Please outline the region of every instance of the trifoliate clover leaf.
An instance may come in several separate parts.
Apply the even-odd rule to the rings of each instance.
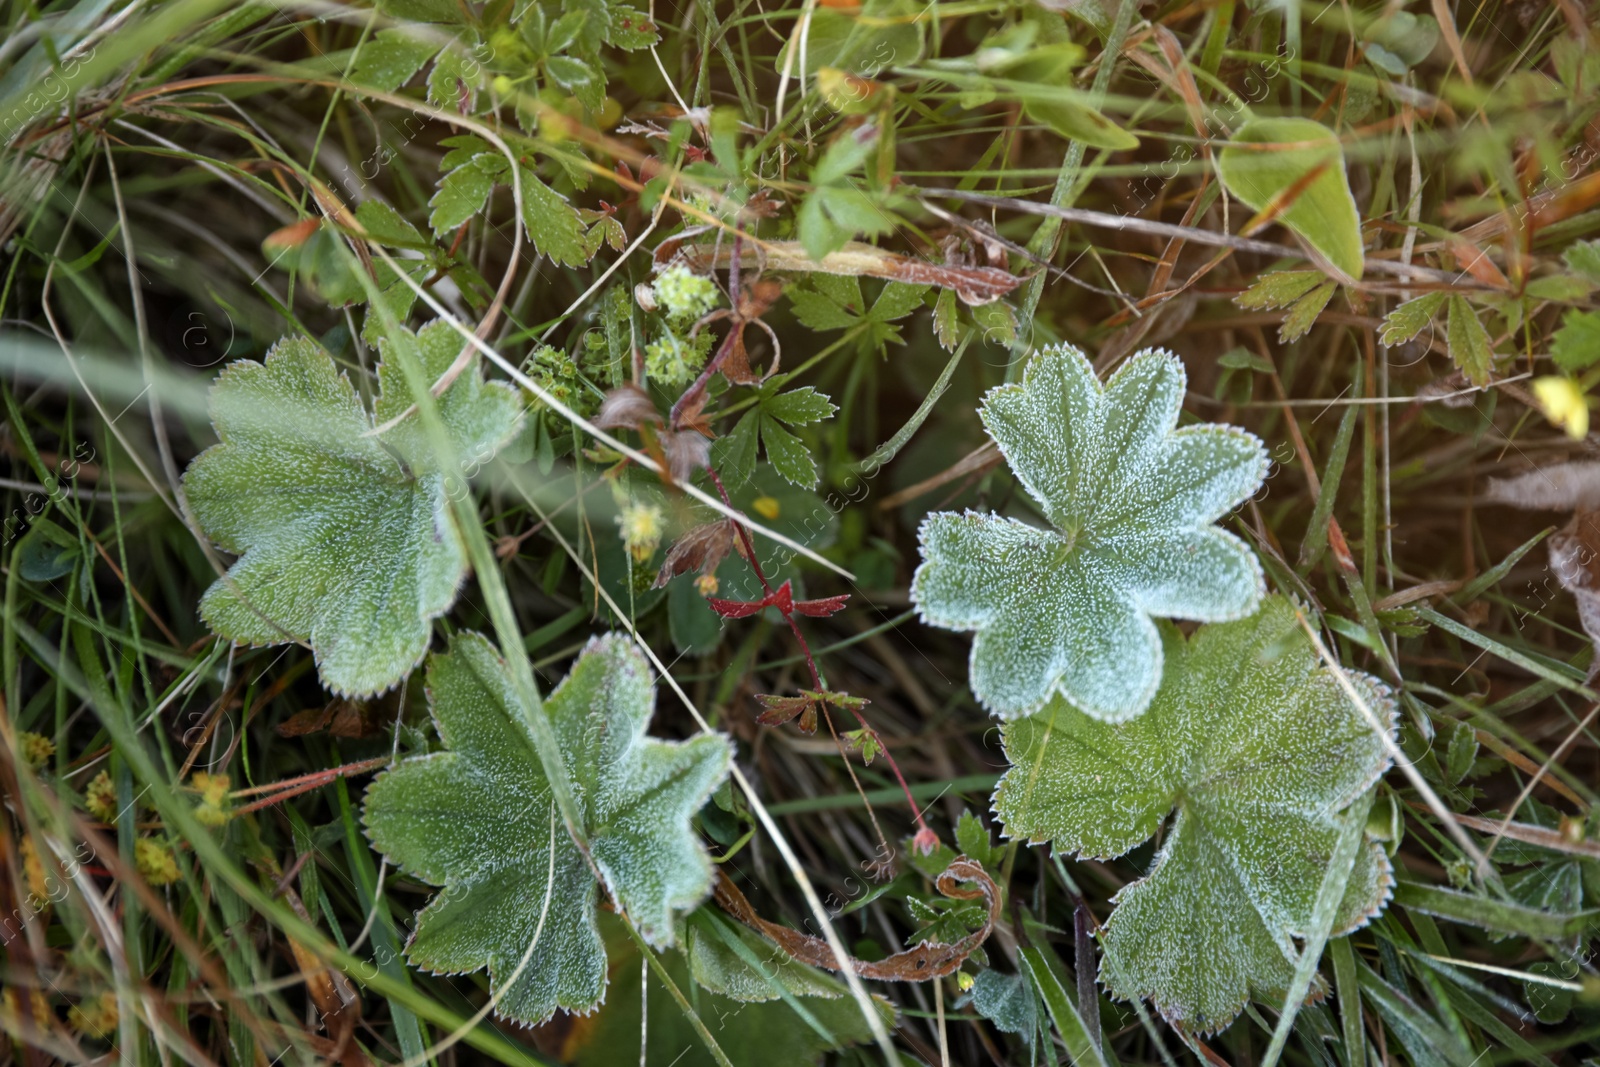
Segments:
[[[1149,704],[1162,675],[1162,644],[1151,616],[1222,622],[1254,612],[1265,589],[1260,564],[1242,541],[1211,525],[1259,488],[1268,463],[1259,439],[1239,428],[1208,424],[1175,429],[1187,379],[1182,364],[1171,353],[1149,349],[1134,356],[1102,387],[1081,351],[1065,346],[1039,351],[1020,382],[990,391],[979,414],[1013,471],[1051,525],[1045,529],[998,515],[935,513],[920,528],[923,559],[911,590],[924,622],[952,629],[977,631],[970,658],[970,685],[983,706],[1004,719],[1037,711],[1057,691],[1096,718],[1117,722],[1139,714]]]
[[[597,923],[598,882],[557,815],[549,782],[534,752],[532,734],[505,665],[486,638],[467,633],[430,659],[427,673],[431,713],[447,750],[409,759],[377,778],[367,792],[363,819],[372,844],[403,870],[444,890],[418,916],[406,953],[413,964],[437,973],[467,973],[487,968],[499,1015],[527,1023],[543,1022],[559,1008],[583,1015],[604,999],[607,977],[606,955]],[[628,639],[609,636],[592,640],[544,705],[572,780],[590,856],[613,904],[657,947],[675,943],[675,916],[697,906],[710,891],[712,866],[689,821],[728,774],[731,748],[723,737],[707,734],[679,744],[652,739],[645,732],[653,712],[654,684],[647,663]]]
[[[395,340],[384,339],[378,375],[381,391],[371,414],[328,353],[310,339],[294,338],[276,343],[263,364],[240,360],[225,368],[210,393],[211,418],[221,441],[194,460],[183,481],[198,525],[217,545],[241,556],[201,599],[200,614],[218,635],[246,645],[309,642],[325,686],[343,695],[370,695],[392,687],[421,660],[428,646],[431,620],[449,610],[468,567],[465,547],[450,515],[449,492],[462,490],[462,471],[447,468],[414,413],[381,435],[367,436],[374,427],[404,413],[415,400],[395,358]],[[468,368],[436,401],[455,457],[470,472],[490,459],[520,429],[521,401],[511,388],[485,382],[476,368]],[[413,349],[430,383],[454,363],[463,342],[447,323],[437,322],[397,340]]]
[[[1327,667],[1322,667],[1290,601],[1276,595],[1249,619],[1203,627],[1189,640],[1164,623],[1166,657],[1163,684],[1147,713],[1125,724],[1105,724],[1058,698],[1037,714],[1006,725],[1002,738],[1012,766],[995,793],[995,810],[1009,836],[1096,858],[1120,856],[1157,833],[1175,810],[1147,877],[1122,889],[1103,935],[1102,983],[1119,999],[1149,998],[1165,1018],[1201,1032],[1226,1027],[1252,995],[1281,1005],[1299,956],[1290,938],[1309,934],[1316,897],[1340,831],[1339,813],[1374,783],[1390,765],[1385,745]],[[1334,936],[1364,925],[1387,901],[1393,879],[1387,856],[1377,842],[1360,847],[1332,928]],[[1371,711],[1392,731],[1395,707],[1389,691],[1370,676],[1352,675],[1351,682]]]

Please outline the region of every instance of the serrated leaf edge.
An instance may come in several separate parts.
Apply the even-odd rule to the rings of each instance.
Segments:
[[[231,361],[221,369],[208,390],[207,416],[219,439],[194,458],[180,477],[180,486],[187,478],[188,472],[206,456],[225,447],[230,442],[217,423],[217,393],[228,380],[265,372],[269,361],[276,358],[279,346],[291,341],[307,341],[334,366],[339,381],[347,388],[368,430],[374,425],[372,412],[346,370],[340,367],[317,339],[307,336],[291,335],[274,342],[261,362],[245,359]],[[205,602],[209,587],[199,602],[198,612],[212,633],[242,648],[263,648],[292,643],[302,644],[312,651],[319,684],[340,698],[368,699],[389,693],[406,681],[433,649],[431,631],[419,653],[393,683],[381,689],[357,691],[345,689],[330,681],[322,671],[324,657],[321,651],[310,643],[310,634],[303,639],[289,635],[282,641],[261,643],[227,638],[214,624],[206,611]],[[454,539],[463,559],[447,604],[437,612],[419,613],[420,621],[426,624],[444,616],[453,607],[470,575],[470,565],[460,532],[446,514],[446,535]],[[494,450],[495,455],[521,431],[527,416],[525,407],[520,409],[513,427],[497,444]],[[479,378],[480,386],[504,391],[520,401],[520,393],[508,384],[494,379]],[[232,564],[216,581],[227,584],[245,604],[250,602],[231,576]],[[212,540],[213,545],[240,559],[247,552],[231,544]],[[480,368],[469,365],[465,373],[480,374]],[[423,479],[412,476],[413,483],[420,485]]]
[[[412,956],[412,947],[422,914],[440,899],[436,893],[413,912],[413,920],[402,951],[409,966],[435,977],[456,977],[483,973],[490,981],[491,997],[500,997],[504,990],[486,962],[469,970],[437,970]],[[593,651],[609,652],[611,646],[620,646],[650,680],[650,713],[644,720],[645,726],[654,719],[656,696],[654,672],[628,636],[615,633],[592,635],[572,662]],[[496,1019],[530,1031],[545,1024],[559,1012],[578,1017],[589,1017],[604,1007],[610,987],[610,969],[603,972],[599,997],[588,1009],[578,1010],[558,1004],[545,1018],[530,1022],[501,1012],[498,999],[491,1015]],[[714,865],[704,845],[695,849],[707,876],[706,892],[688,904],[671,903],[672,910],[688,913],[710,898]],[[401,759],[375,775],[368,789],[389,776],[398,766],[429,762],[454,754],[454,749],[443,749]],[[665,938],[654,938],[641,928],[638,933],[655,949],[676,947],[676,929],[670,923]],[[502,666],[506,661],[496,645],[480,632],[468,630],[456,635],[456,639],[467,637],[482,639]],[[362,833],[370,848],[384,856],[374,841],[363,801],[359,816]],[[424,686],[430,721],[437,735],[441,727],[435,715],[432,687]],[[407,876],[448,893],[450,882],[437,883],[408,870]],[[706,733],[698,736],[721,737],[730,764],[734,756],[733,743],[723,735]],[[571,679],[570,669],[545,699],[549,702]],[[615,897],[602,870],[597,880],[615,906]],[[697,799],[696,808],[704,805],[720,785],[720,781]],[[676,742],[653,737],[662,744],[685,745],[692,738]],[[557,834],[565,833],[565,828],[558,826]]]

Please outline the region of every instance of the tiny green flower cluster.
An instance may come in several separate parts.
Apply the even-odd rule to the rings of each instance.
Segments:
[[[564,352],[549,345],[540,345],[525,364],[527,376],[554,398],[585,417],[598,405],[583,384],[579,365]]]
[[[650,379],[658,384],[669,387],[685,385],[692,381],[709,356],[714,337],[709,331],[700,333],[692,341],[683,339],[669,331],[659,339],[648,344],[645,350],[645,366]]]
[[[653,287],[656,300],[670,322],[676,325],[687,325],[710,311],[717,305],[719,296],[715,283],[708,277],[696,274],[680,264],[668,268],[655,281]]]

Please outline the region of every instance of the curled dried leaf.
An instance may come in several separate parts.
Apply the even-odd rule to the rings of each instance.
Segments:
[[[671,479],[676,483],[687,483],[697,471],[706,467],[709,462],[710,440],[696,428],[675,431],[663,432],[660,437],[660,445]]]
[[[781,344],[774,330],[760,318],[754,318],[736,322],[733,327],[734,334],[728,351],[718,368],[728,382],[735,385],[760,385],[779,369],[781,357]],[[765,370],[758,372],[751,368],[744,338],[745,328],[751,325],[757,326],[766,332],[773,345],[773,356]]]
[[[951,974],[987,939],[999,917],[1001,902],[999,889],[980,863],[965,856],[956,857],[935,882],[940,894],[955,900],[984,900],[987,909],[984,923],[969,935],[952,942],[926,941],[877,962],[848,957],[852,971],[864,978],[895,981],[924,981]],[[761,918],[723,870],[719,870],[714,892],[716,901],[729,915],[765,936],[794,960],[828,970],[841,971],[843,967],[825,940]]]
[[[647,424],[661,424],[662,418],[648,394],[643,388],[633,382],[628,382],[608,391],[593,421],[596,426],[603,429],[627,428],[637,430]]]
[[[671,546],[652,587],[662,588],[673,578],[697,568],[703,574],[711,574],[726,556],[735,543],[736,531],[731,520],[721,519],[691,528]]]
[[[799,718],[798,729],[807,735],[815,733],[817,725],[817,702],[811,693],[803,693],[798,696],[785,696],[769,694],[757,694],[756,699],[767,709],[757,716],[757,721],[764,726],[779,726]]]

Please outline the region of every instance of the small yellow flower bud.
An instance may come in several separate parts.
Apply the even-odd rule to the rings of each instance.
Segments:
[[[116,821],[118,809],[115,785],[107,771],[101,771],[85,788],[85,798],[86,806],[90,814],[101,823],[111,824]]]
[[[20,753],[25,763],[34,770],[41,768],[55,753],[56,747],[54,741],[40,734],[26,731],[18,735]]]
[[[50,895],[46,871],[33,838],[25,835],[20,839],[20,849],[23,861],[24,881],[31,897],[44,903],[40,910],[48,907]]]
[[[51,1029],[56,1020],[43,994],[37,989],[19,989],[14,987],[5,989],[0,995],[0,1025],[9,1032],[46,1031]],[[32,1020],[24,1020],[22,1015],[24,1002]]]
[[[158,886],[168,885],[178,881],[181,876],[173,851],[169,846],[151,838],[140,838],[135,843],[134,853],[136,866],[139,872],[151,885]]]
[[[73,1030],[86,1037],[97,1040],[108,1041],[115,1037],[119,1020],[117,999],[114,992],[107,991],[96,997],[88,998],[69,1009],[68,1021]]]
[[[653,555],[661,539],[663,515],[658,506],[626,502],[616,520],[626,545],[636,563],[644,563]]]
[[[196,819],[206,826],[219,827],[225,824],[231,816],[227,808],[231,781],[228,776],[197,772],[191,778],[191,786],[200,792],[201,799],[194,812]]]

